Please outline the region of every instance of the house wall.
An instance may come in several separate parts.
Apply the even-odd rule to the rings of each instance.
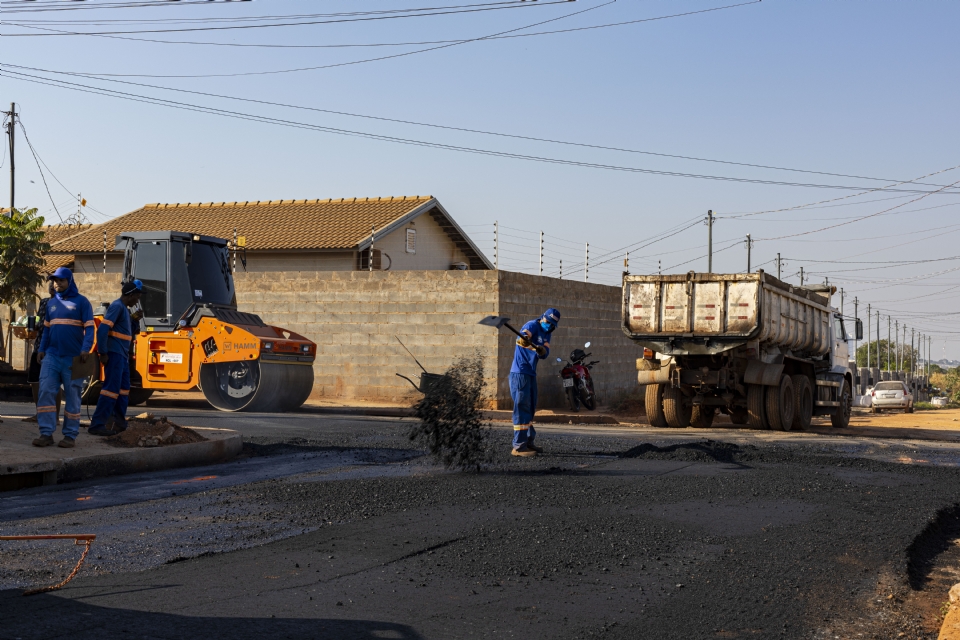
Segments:
[[[73,269],[74,273],[97,274],[102,274],[104,267],[103,254],[76,254]],[[120,253],[112,252],[107,254],[106,269],[108,274],[121,274],[123,267],[123,255]]]
[[[390,262],[384,258],[383,266],[390,264],[391,270],[449,270],[453,262],[465,262],[469,265],[469,259],[454,243],[448,235],[430,215],[421,215],[401,228],[387,235],[375,238],[375,249],[380,249],[390,257]],[[416,253],[406,253],[406,229],[416,229]]]
[[[260,251],[262,252],[248,252],[246,271],[259,273],[266,272],[305,271],[347,271],[355,269],[357,261],[356,252],[351,251],[337,252],[310,252],[306,251],[276,252]],[[243,268],[238,259],[237,266],[237,271],[243,273]]]
[[[538,318],[549,305],[561,309],[561,324],[553,336],[551,358],[539,364],[540,408],[563,406],[562,388],[554,361],[590,339],[592,358],[602,361],[592,370],[600,402],[617,390],[636,386],[635,362],[639,350],[620,332],[620,288],[502,271],[432,271],[346,272],[327,271],[251,272],[235,274],[240,309],[257,314],[266,322],[302,334],[318,344],[313,397],[344,401],[357,400],[408,404],[420,397],[396,372],[415,379],[420,369],[395,339],[397,335],[430,373],[442,373],[459,358],[479,352],[485,367],[487,406],[512,409],[507,379],[515,347],[512,333],[476,324],[485,315],[508,315],[519,328],[526,320]],[[94,304],[115,299],[119,285],[119,274],[77,274],[78,287]]]

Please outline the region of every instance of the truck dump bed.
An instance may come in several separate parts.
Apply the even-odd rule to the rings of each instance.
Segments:
[[[829,324],[833,312],[826,297],[812,291],[790,285],[761,271],[755,273],[729,274],[690,273],[681,275],[627,275],[623,281],[622,327],[625,334],[640,345],[668,355],[716,354],[753,341],[809,356],[822,355],[829,351]]]

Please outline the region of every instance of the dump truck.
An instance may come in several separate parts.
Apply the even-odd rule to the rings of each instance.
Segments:
[[[623,279],[622,329],[644,352],[637,362],[639,384],[645,386],[645,405],[648,422],[656,427],[711,427],[717,412],[728,415],[734,424],[747,424],[756,429],[792,430],[809,428],[813,415],[829,415],[834,427],[843,428],[849,424],[854,384],[848,361],[848,336],[842,314],[830,304],[836,288],[828,285],[794,286],[761,271],[755,273],[719,274],[690,272],[682,275],[625,275]],[[862,323],[856,321],[856,338],[862,338]]]
[[[238,309],[228,242],[223,239],[175,231],[123,233],[116,237],[116,250],[124,251],[123,280],[138,279],[143,283],[141,302],[143,316],[139,333],[133,337],[130,404],[144,402],[154,390],[187,391],[198,388],[213,407],[225,411],[287,411],[301,407],[313,389],[316,344],[301,335],[264,323],[259,316]],[[99,393],[99,380],[92,380],[83,397],[95,399]],[[98,327],[104,310],[95,311],[94,320]]]

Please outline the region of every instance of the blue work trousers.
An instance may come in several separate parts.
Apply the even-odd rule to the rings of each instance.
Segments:
[[[37,417],[40,433],[44,436],[53,436],[57,428],[57,396],[62,385],[64,392],[65,409],[62,430],[63,436],[76,439],[79,432],[81,397],[84,379],[71,380],[73,358],[47,355],[42,361],[39,379]]]
[[[91,428],[105,426],[111,414],[114,418],[113,430],[120,431],[126,429],[126,413],[129,401],[130,381],[129,359],[118,353],[110,353],[108,361],[103,367],[104,371],[104,379],[95,411],[91,419]]]
[[[532,423],[536,411],[538,395],[537,377],[520,373],[510,372],[510,390],[513,403],[513,421],[514,429],[513,448],[519,449],[529,444],[533,444],[536,433]]]

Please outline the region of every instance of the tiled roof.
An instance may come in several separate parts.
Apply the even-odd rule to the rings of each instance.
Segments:
[[[380,198],[350,198],[319,200],[287,200],[247,202],[166,204],[151,204],[85,231],[51,243],[51,251],[58,253],[96,252],[103,250],[103,231],[107,236],[111,251],[114,238],[122,232],[173,230],[231,239],[236,228],[237,235],[245,237],[247,250],[296,249],[350,249],[356,247],[370,236],[371,227],[382,229],[434,199],[430,195]]]
[[[72,267],[75,261],[75,256],[72,254],[44,254],[44,260],[45,264],[44,269],[45,272],[52,272],[61,267]]]
[[[61,224],[57,225],[43,226],[44,236],[44,241],[49,244],[52,244],[86,231],[94,226],[91,224],[84,224],[76,225]]]

